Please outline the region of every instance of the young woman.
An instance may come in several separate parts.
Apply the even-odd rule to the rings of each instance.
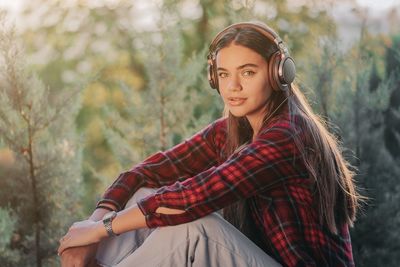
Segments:
[[[182,143],[164,152],[156,153],[128,171],[121,174],[105,193],[91,217],[87,220],[75,223],[60,241],[59,251],[63,266],[83,266],[97,255],[97,262],[102,266],[334,266],[354,266],[349,230],[355,218],[359,198],[352,180],[353,175],[342,156],[334,136],[327,131],[324,124],[312,111],[300,90],[292,83],[295,75],[294,63],[281,39],[266,25],[256,22],[246,22],[231,25],[219,33],[212,42],[208,59],[210,85],[219,92],[225,105],[226,115]],[[224,219],[218,214],[221,209]]]

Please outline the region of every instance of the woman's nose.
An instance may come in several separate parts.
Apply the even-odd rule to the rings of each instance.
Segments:
[[[233,76],[230,80],[228,84],[228,89],[232,91],[237,91],[242,89],[241,83],[240,82],[238,78]]]

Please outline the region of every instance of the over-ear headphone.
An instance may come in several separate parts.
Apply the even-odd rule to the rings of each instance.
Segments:
[[[268,74],[271,85],[274,90],[281,90],[285,91],[288,90],[295,77],[295,65],[294,61],[290,56],[288,50],[281,39],[273,30],[263,23],[255,22],[244,22],[231,25],[219,32],[214,38],[209,48],[209,53],[207,57],[208,63],[208,78],[211,88],[216,89],[219,93],[218,82],[218,76],[216,66],[216,57],[217,51],[215,51],[217,44],[228,30],[236,28],[238,29],[245,28],[251,28],[262,34],[274,43],[278,49],[270,58],[268,64],[269,69]]]

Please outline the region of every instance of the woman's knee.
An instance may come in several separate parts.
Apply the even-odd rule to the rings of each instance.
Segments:
[[[223,217],[219,214],[215,212],[196,220],[188,224],[189,228],[194,229],[198,231],[204,232],[208,232],[207,229],[210,228],[215,230],[219,228],[224,228],[228,223],[225,219],[224,221]]]
[[[129,207],[136,204],[138,201],[152,194],[157,190],[156,188],[142,187],[136,191],[128,201],[125,207]]]

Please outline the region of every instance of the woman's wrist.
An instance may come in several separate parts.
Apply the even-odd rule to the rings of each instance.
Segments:
[[[106,228],[105,228],[102,220],[100,220],[95,222],[95,228],[96,230],[98,238],[99,236],[99,241],[108,237],[108,232],[107,234]]]
[[[106,214],[110,212],[111,211],[105,210],[107,209],[98,208],[100,209],[96,209],[92,214],[89,219],[93,221],[102,221],[102,220],[105,215]]]

